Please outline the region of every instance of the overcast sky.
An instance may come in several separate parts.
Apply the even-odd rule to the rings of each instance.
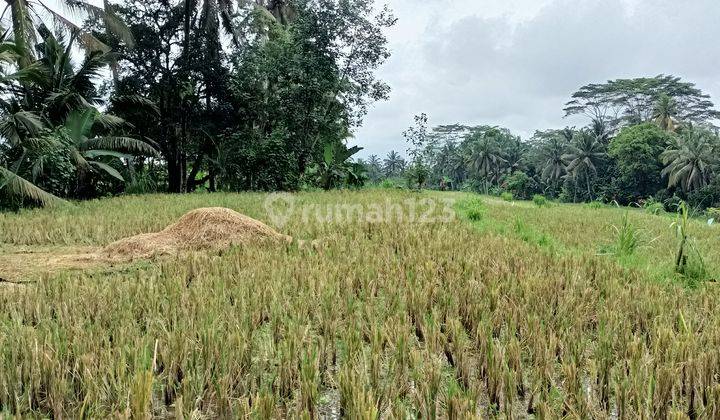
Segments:
[[[673,74],[693,82],[720,102],[720,0],[388,0],[399,22],[387,33],[392,56],[379,71],[379,76],[392,86],[390,101],[375,104],[366,118],[363,127],[357,130],[354,142],[366,148],[361,155],[384,154],[393,149],[405,153],[406,146],[401,134],[412,122],[413,114],[424,112],[429,115],[431,125],[456,123],[501,125],[527,138],[537,129],[558,128],[568,125],[583,125],[585,121],[563,119],[562,107],[572,93],[583,84],[617,78]]]

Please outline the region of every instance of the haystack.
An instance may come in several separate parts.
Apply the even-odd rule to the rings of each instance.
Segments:
[[[232,246],[264,242],[287,243],[292,241],[291,237],[281,234],[259,221],[227,208],[201,208],[192,211],[183,216],[178,222],[169,226],[160,232],[143,234],[120,240],[111,244],[104,248],[104,252],[108,257],[127,258],[147,258],[159,255],[174,254],[182,251],[219,250],[228,248]]]

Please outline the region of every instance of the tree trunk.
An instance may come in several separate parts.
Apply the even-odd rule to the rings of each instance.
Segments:
[[[216,176],[215,169],[211,166],[209,170],[209,191],[211,192],[215,192],[217,191],[216,180]]]
[[[590,171],[586,172],[586,181],[589,199],[591,201],[593,200],[593,196],[591,190],[590,181],[590,177],[589,172]]]
[[[14,38],[15,45],[24,52],[18,59],[18,65],[20,69],[27,68],[32,61],[32,51],[27,47],[28,31],[30,30],[34,30],[31,25],[28,28],[28,9],[27,0],[6,0],[11,9],[11,14]]]
[[[182,192],[182,174],[180,170],[180,165],[178,160],[174,159],[167,159],[168,185],[168,192],[173,193],[178,193]]]
[[[191,170],[187,178],[187,187],[186,192],[192,192],[196,189],[198,185],[201,185],[207,180],[205,179],[201,182],[195,179],[201,168],[205,155],[203,151],[200,151],[194,162]]]

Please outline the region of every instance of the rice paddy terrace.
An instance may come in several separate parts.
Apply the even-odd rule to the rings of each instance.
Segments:
[[[720,414],[720,289],[720,228],[698,218],[688,221],[688,263],[683,275],[676,272],[676,215],[596,205],[537,204],[461,193],[417,193],[389,190],[368,190],[355,192],[302,193],[290,195],[232,194],[157,195],[99,200],[50,209],[0,214],[0,415],[75,417],[154,417],[457,418],[717,418]],[[190,220],[182,216],[202,207],[227,209]],[[207,231],[206,219],[213,225],[233,227]],[[112,255],[130,249],[131,259]],[[281,240],[247,240],[259,236]]]

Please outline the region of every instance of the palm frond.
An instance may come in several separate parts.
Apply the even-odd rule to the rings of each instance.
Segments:
[[[136,112],[151,112],[156,116],[160,114],[158,105],[153,101],[140,95],[124,95],[112,99],[113,108],[119,111],[121,110],[127,112],[131,111]]]
[[[95,118],[94,123],[105,129],[115,129],[119,128],[128,123],[122,118],[111,114],[105,113],[98,113]]]
[[[0,190],[4,190],[11,195],[23,198],[27,198],[44,206],[49,206],[63,202],[65,201],[56,196],[43,190],[32,183],[4,167],[0,166]]]
[[[116,151],[124,151],[132,153],[136,153],[145,154],[151,156],[157,156],[157,150],[147,143],[137,139],[127,137],[115,136],[110,136],[108,137],[99,137],[87,140],[81,145],[81,150],[99,150],[97,149]]]
[[[103,171],[109,175],[123,182],[125,181],[121,174],[113,167],[102,162],[96,161],[89,161],[90,165],[94,167]]]

